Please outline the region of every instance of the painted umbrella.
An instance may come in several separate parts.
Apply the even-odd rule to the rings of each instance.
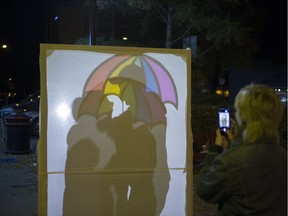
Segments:
[[[163,103],[160,99],[158,95],[152,92],[147,92],[145,85],[137,81],[128,78],[118,77],[114,77],[116,78],[111,78],[105,82],[103,90],[89,91],[83,100],[79,110],[78,116],[86,114],[92,115],[98,118],[104,115],[108,114],[112,112],[112,104],[107,99],[110,95],[114,95],[120,98],[120,99],[126,107],[125,110],[123,106],[123,112],[130,112],[134,122],[140,121],[148,124],[151,126],[160,123],[166,124],[166,109]]]
[[[153,125],[159,123],[166,123],[166,109],[164,105],[160,99],[158,95],[153,92],[147,92],[145,86],[140,82],[133,80],[129,78],[115,77],[116,78],[111,78],[105,83],[104,94],[107,95],[117,95],[129,107],[127,111],[130,111],[135,122],[139,121],[147,123]],[[99,114],[106,113],[106,107],[105,102],[103,108],[99,108]]]
[[[102,90],[98,90],[96,91],[91,91],[87,93],[81,102],[81,103],[78,110],[77,117],[78,118],[84,115],[91,115],[97,118],[101,117],[101,115],[105,113],[105,114],[112,113],[113,108],[111,103],[104,94],[104,91]]]
[[[134,56],[128,55],[117,55],[108,59],[98,66],[92,73],[86,83],[84,88],[84,92],[95,91],[104,89],[106,81],[110,78],[120,77],[127,78],[137,81],[141,83],[145,86],[147,92],[152,92],[158,95],[163,103],[169,103],[173,104],[178,109],[178,98],[176,89],[175,84],[170,74],[164,66],[160,62],[153,58],[149,56],[145,55]]]

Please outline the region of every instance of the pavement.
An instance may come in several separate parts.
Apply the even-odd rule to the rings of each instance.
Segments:
[[[30,147],[31,153],[19,154],[11,153],[7,154],[7,140],[5,137],[4,131],[0,129],[0,216],[38,216],[38,186],[37,163],[37,155],[36,148],[37,150],[38,137],[30,137]]]

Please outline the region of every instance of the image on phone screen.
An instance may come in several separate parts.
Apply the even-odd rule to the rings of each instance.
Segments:
[[[220,129],[222,133],[226,133],[227,129],[230,128],[230,115],[229,108],[219,108],[218,112],[219,126]]]

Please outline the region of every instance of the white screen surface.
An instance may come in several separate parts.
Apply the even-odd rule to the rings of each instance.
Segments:
[[[95,126],[99,123],[100,119],[92,117],[85,113],[77,117],[82,108],[88,110],[83,104],[86,97],[84,89],[92,78],[93,73],[107,60],[116,56],[114,53],[102,52],[95,47],[95,51],[78,50],[74,49],[51,49],[44,59],[46,63],[45,73],[46,77],[47,115],[47,130],[43,131],[47,134],[46,146],[43,151],[47,158],[48,189],[47,196],[48,215],[62,215],[64,207],[65,187],[67,188],[67,176],[70,171],[85,178],[83,171],[95,174],[103,169],[111,171],[110,162],[119,151],[115,139]],[[187,181],[186,168],[187,149],[189,133],[187,129],[188,75],[188,67],[184,57],[174,53],[142,52],[136,56],[147,56],[158,62],[165,67],[174,83],[177,94],[177,107],[170,103],[163,103],[166,109],[165,124],[154,125],[147,127],[155,145],[155,162],[151,179],[155,191],[155,209],[162,215],[186,215],[186,185]],[[73,166],[80,163],[74,161],[72,167],[67,168],[67,161],[73,161],[69,157],[69,151],[75,147],[82,140],[88,140],[97,146],[97,153],[98,163],[93,165],[92,169],[82,166],[80,171]],[[124,105],[122,100],[118,105],[117,98],[110,99],[114,103],[113,110],[114,114],[113,121],[127,111],[133,104]],[[166,178],[168,187],[165,197],[161,191],[161,181]],[[108,188],[114,201],[118,199],[112,183]],[[115,162],[113,162],[113,171],[121,172],[122,167]],[[169,179],[160,175],[164,170],[169,172]],[[128,169],[136,169],[136,173],[146,171],[136,166]],[[133,187],[127,189],[127,197],[134,193]],[[133,125],[134,129],[141,128],[142,124],[138,122]],[[114,214],[121,210],[113,207]],[[127,135],[127,142],[132,138]],[[86,158],[85,154],[89,154],[89,151],[83,153]],[[128,54],[126,49],[123,55]],[[139,154],[136,149],[134,154]],[[121,181],[117,176],[117,181]],[[109,127],[107,130],[109,135]]]

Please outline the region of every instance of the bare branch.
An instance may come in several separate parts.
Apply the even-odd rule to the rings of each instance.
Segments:
[[[160,16],[166,24],[168,23],[167,16],[167,10],[164,10],[166,9],[162,7],[159,9],[160,8],[156,5],[154,5],[155,8]],[[162,11],[159,10],[162,9]],[[166,14],[166,18],[165,16]]]
[[[205,54],[215,47],[215,45],[213,45],[207,49],[200,54],[199,54],[198,58]]]
[[[171,42],[171,46],[173,44],[184,37],[191,29],[193,27],[191,24],[184,33],[180,36]]]

